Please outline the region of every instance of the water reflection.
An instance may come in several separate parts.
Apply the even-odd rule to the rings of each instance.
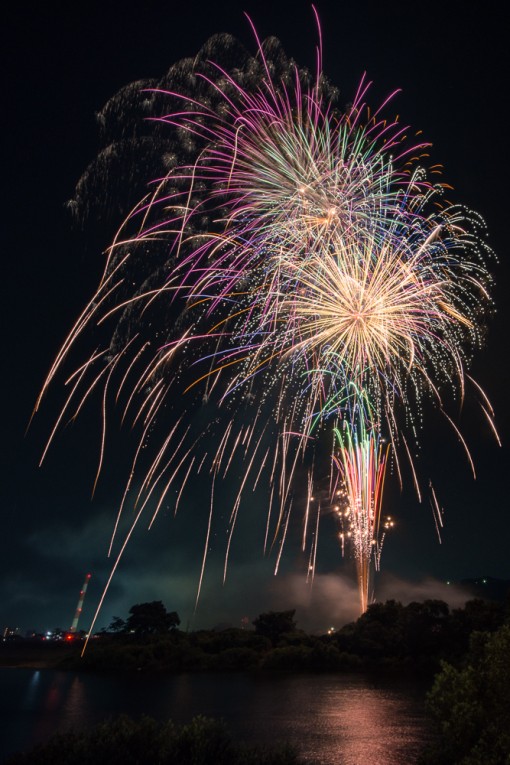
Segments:
[[[34,704],[37,693],[38,685],[40,681],[41,677],[41,672],[37,669],[33,674],[29,681],[27,691],[25,696],[24,705],[29,708]]]
[[[338,763],[342,765],[364,765],[371,762],[380,765],[391,765],[395,763],[412,762],[418,754],[426,737],[426,730],[423,722],[410,707],[408,701],[401,693],[373,687],[325,689],[313,711],[313,722],[311,726],[305,722],[300,727],[299,735],[305,735],[307,743],[302,750],[307,757],[320,763]]]
[[[55,732],[65,730],[72,726],[66,724],[67,711],[69,707],[69,691],[73,681],[73,676],[66,673],[49,673],[36,671],[29,683],[30,690],[26,697],[26,707],[29,718],[33,717],[33,726],[24,744],[26,748],[36,742],[43,741],[50,737]]]
[[[69,688],[64,711],[65,728],[75,728],[80,727],[81,716],[88,703],[85,684],[80,676],[75,675]]]
[[[147,714],[162,720],[171,717],[178,721],[187,721],[195,714],[222,717],[236,737],[259,743],[273,743],[278,740],[292,742],[305,757],[319,765],[366,765],[369,761],[381,765],[409,765],[415,761],[427,738],[427,727],[423,712],[423,689],[415,690],[410,686],[387,683],[375,685],[365,678],[334,675],[308,675],[273,677],[238,674],[224,675],[206,674],[114,676],[14,669],[0,669],[0,715],[8,723],[0,752],[0,757],[47,739],[53,732],[88,727],[114,714],[124,712],[134,716]]]

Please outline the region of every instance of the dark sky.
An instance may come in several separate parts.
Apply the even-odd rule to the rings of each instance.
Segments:
[[[58,395],[51,396],[26,437],[25,430],[38,390],[66,332],[94,288],[101,271],[104,231],[84,234],[74,229],[65,204],[98,145],[94,115],[118,88],[141,77],[160,77],[175,60],[195,53],[213,32],[232,32],[252,51],[255,43],[242,11],[250,13],[261,37],[274,33],[295,60],[312,67],[317,36],[310,4],[303,2],[189,3],[147,2],[128,8],[126,3],[69,7],[61,14],[47,6],[25,4],[10,12],[4,27],[3,185],[7,195],[3,208],[3,386],[0,581],[0,625],[42,629],[69,626],[84,575],[93,573],[82,624],[86,628],[109,572],[106,548],[119,497],[122,466],[110,460],[95,499],[90,498],[97,456],[97,427],[93,412],[62,434],[41,470],[36,465],[58,409]],[[508,197],[506,186],[508,159],[505,107],[508,59],[504,8],[459,2],[389,3],[353,3],[318,1],[325,51],[324,71],[341,92],[340,103],[349,102],[364,70],[374,82],[374,103],[396,88],[403,88],[396,107],[404,119],[434,143],[433,158],[445,165],[445,179],[455,187],[454,197],[485,216],[491,243],[501,262],[490,266],[497,279],[495,296],[498,312],[491,322],[485,348],[478,353],[472,372],[491,398],[504,448],[499,449],[475,406],[468,403],[458,421],[470,443],[479,478],[474,482],[453,432],[431,412],[426,414],[421,475],[432,476],[446,514],[442,545],[438,544],[429,504],[418,505],[410,486],[401,493],[393,480],[386,495],[386,511],[393,511],[399,522],[385,548],[376,595],[406,600],[447,593],[443,581],[481,575],[510,578],[508,498],[508,342],[510,323],[507,241]],[[354,616],[357,607],[350,563],[342,560],[326,522],[318,551],[318,576],[312,593],[305,583],[305,566],[296,545],[288,545],[281,576],[273,578],[274,560],[261,557],[261,514],[255,502],[244,507],[226,586],[221,585],[222,553],[212,554],[194,626],[254,617],[263,609],[297,607],[299,624],[319,629]],[[108,595],[98,625],[107,624],[115,613],[124,616],[132,603],[160,599],[180,613],[184,623],[191,622],[205,531],[198,508],[190,506],[175,520],[163,515],[152,531],[135,534]]]

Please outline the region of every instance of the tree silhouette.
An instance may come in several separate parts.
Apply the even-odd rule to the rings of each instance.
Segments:
[[[262,635],[270,639],[274,645],[283,634],[293,632],[296,628],[296,622],[294,621],[295,609],[286,611],[278,612],[272,611],[260,614],[253,622],[257,634]]]
[[[167,612],[167,611],[162,601],[155,601],[133,605],[130,609],[127,621],[127,632],[133,632],[138,636],[142,636],[165,633],[176,628],[180,623],[180,618],[176,612]]]

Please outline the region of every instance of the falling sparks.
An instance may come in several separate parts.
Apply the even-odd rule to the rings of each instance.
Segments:
[[[340,544],[352,546],[357,567],[362,611],[370,600],[371,569],[378,569],[385,533],[395,522],[382,514],[383,490],[390,452],[400,477],[402,453],[409,461],[418,492],[418,481],[404,429],[417,430],[424,399],[431,396],[443,411],[443,389],[450,388],[463,394],[472,349],[481,344],[481,320],[490,303],[484,224],[477,214],[444,200],[444,189],[420,163],[429,144],[409,142],[407,127],[387,115],[394,93],[375,111],[366,106],[370,83],[363,77],[351,106],[341,112],[319,65],[315,77],[288,60],[276,42],[258,43],[257,55],[239,54],[236,67],[216,62],[213,54],[237,50],[231,38],[216,38],[194,59],[173,67],[165,81],[145,89],[144,103],[157,136],[171,135],[175,151],[162,153],[169,170],[154,181],[148,194],[131,211],[114,240],[98,290],[74,326],[50,370],[43,393],[65,365],[79,338],[100,325],[103,341],[69,378],[72,387],[50,438],[51,442],[71,406],[80,411],[96,387],[102,387],[101,473],[110,408],[117,401],[125,419],[141,430],[122,502],[133,492],[138,471],[135,524],[152,501],[152,521],[172,492],[176,495],[175,512],[194,476],[207,470],[212,491],[199,582],[203,582],[214,517],[212,488],[243,466],[228,526],[225,571],[234,528],[246,493],[266,482],[270,502],[262,528],[265,551],[276,547],[276,570],[295,515],[303,513],[302,543],[312,581],[316,565],[321,504],[313,501],[320,444],[329,439],[333,443],[328,459],[330,495],[323,507],[333,507],[341,523]],[[443,513],[432,489],[432,506],[438,533]],[[484,400],[483,411],[493,428],[492,410],[484,392],[474,383]],[[301,474],[307,475],[306,497],[298,496]],[[153,457],[148,468],[142,466],[141,454],[148,448]],[[132,525],[115,562],[114,570],[133,530]],[[443,412],[461,439],[452,418]]]

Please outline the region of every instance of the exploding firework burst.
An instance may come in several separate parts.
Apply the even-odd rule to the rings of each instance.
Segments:
[[[462,392],[471,350],[480,343],[480,319],[490,302],[482,222],[477,215],[445,201],[443,184],[433,184],[419,161],[427,144],[406,139],[407,128],[385,116],[390,98],[373,112],[366,104],[369,83],[363,78],[351,106],[341,113],[334,105],[335,93],[319,68],[314,78],[287,59],[275,40],[259,44],[255,58],[243,53],[233,40],[224,36],[211,40],[195,59],[175,65],[163,82],[127,88],[101,113],[108,141],[111,119],[138,105],[153,127],[135,125],[131,139],[119,119],[121,140],[109,144],[79,184],[75,207],[87,208],[96,177],[109,179],[122,151],[150,157],[156,176],[147,195],[134,205],[111,246],[99,288],[72,329],[48,375],[43,392],[63,366],[78,337],[95,326],[112,327],[105,342],[68,377],[70,391],[47,446],[66,416],[78,414],[94,389],[102,390],[103,427],[97,479],[102,468],[110,402],[123,402],[123,420],[130,417],[140,432],[118,517],[133,489],[142,451],[149,445],[153,457],[136,484],[136,518],[119,551],[115,568],[136,523],[149,507],[152,520],[175,488],[177,508],[191,476],[208,472],[212,489],[238,460],[245,466],[230,516],[224,572],[244,491],[266,480],[271,488],[263,549],[275,546],[277,571],[294,507],[300,506],[293,484],[303,468],[308,471],[308,494],[303,515],[303,548],[310,544],[310,569],[315,568],[320,510],[313,524],[309,506],[315,483],[313,451],[320,440],[337,434],[330,456],[330,502],[343,493],[343,541],[348,534],[353,543],[363,610],[369,599],[370,566],[379,566],[385,523],[381,518],[383,486],[390,446],[401,476],[399,453],[407,455],[418,487],[401,421],[413,423],[424,396],[434,396],[442,408],[440,390],[447,384]],[[203,577],[213,512],[212,498],[200,582]],[[192,417],[203,407],[211,414],[197,426]],[[484,411],[492,425],[491,409],[485,399]]]

